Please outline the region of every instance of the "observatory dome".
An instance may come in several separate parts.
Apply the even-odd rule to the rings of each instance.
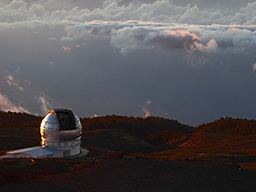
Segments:
[[[40,126],[41,140],[42,140],[41,145],[44,147],[63,149],[68,149],[70,152],[70,156],[79,154],[80,152],[80,145],[81,141],[82,127],[79,118],[69,109],[55,109],[49,111],[42,121]]]

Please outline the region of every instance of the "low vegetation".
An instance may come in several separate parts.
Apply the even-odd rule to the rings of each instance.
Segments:
[[[124,130],[129,134],[156,146],[161,145],[167,142],[180,136],[188,133],[192,131],[193,127],[179,123],[179,122],[174,120],[166,119],[159,117],[150,117],[144,118],[136,117],[138,118],[131,117],[111,115],[113,116],[108,115],[104,117],[90,118],[84,118],[81,120],[84,131],[89,131],[103,129],[107,130],[109,129]]]
[[[67,173],[72,173],[75,169],[86,168],[101,162],[114,158],[140,160],[147,159],[160,161],[185,162],[220,162],[230,165],[239,169],[256,170],[256,120],[225,118],[221,118],[211,123],[203,124],[195,128],[187,125],[181,124],[177,121],[156,117],[140,118],[113,115],[104,117],[90,118],[81,118],[83,128],[82,143],[82,147],[88,148],[90,152],[86,157],[78,159],[24,159],[0,159],[0,182],[4,183],[8,183],[40,179],[46,179],[52,175]],[[0,112],[0,155],[3,155],[6,151],[16,149],[40,145],[40,137],[39,128],[42,117],[20,113],[4,112]]]
[[[252,135],[256,134],[256,121],[254,120],[250,120],[238,118],[235,119],[230,117],[225,117],[227,118],[221,118],[210,123],[203,124],[199,126],[194,129],[194,132],[203,132],[220,133],[234,135],[238,136],[245,135]]]

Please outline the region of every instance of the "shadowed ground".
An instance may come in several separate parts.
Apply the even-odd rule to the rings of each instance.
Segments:
[[[87,156],[64,159],[0,159],[0,192],[11,191],[30,191],[40,192],[59,191],[63,192],[74,191],[125,191],[139,191],[201,192],[228,192],[255,191],[256,187],[256,135],[234,135],[219,133],[198,132],[188,133],[180,136],[165,143],[156,145],[155,141],[163,136],[168,136],[169,132],[163,131],[160,135],[156,134],[152,134],[152,139],[144,140],[138,133],[143,133],[141,127],[137,127],[133,135],[129,131],[121,129],[111,129],[109,128],[84,131],[82,146],[90,151]],[[17,125],[7,124],[10,126],[0,128],[0,155],[4,155],[6,151],[39,145],[40,141],[39,126]],[[13,114],[15,120],[11,121],[7,118],[6,122],[16,122],[15,118],[17,114]],[[126,126],[130,129],[130,124],[123,123],[121,127]],[[119,117],[110,117],[120,121]],[[100,119],[91,119],[98,123]],[[36,120],[34,124],[39,124],[40,120]],[[157,125],[152,132],[159,127]]]
[[[56,191],[162,191],[181,192],[185,191],[196,192],[207,191],[211,192],[242,191],[254,191],[256,187],[256,173],[252,171],[240,171],[237,167],[215,162],[196,162],[184,161],[180,162],[168,161],[159,161],[147,159],[128,159],[115,156],[116,157],[108,157],[103,160],[86,165],[70,172],[58,175],[54,175],[46,177],[42,177],[40,181],[4,184],[5,185],[0,186],[0,191]]]

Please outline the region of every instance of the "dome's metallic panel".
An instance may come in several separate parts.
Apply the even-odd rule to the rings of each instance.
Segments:
[[[59,133],[59,137],[60,141],[72,140],[80,137],[80,130],[76,129],[77,130],[73,130],[61,131]]]
[[[75,118],[76,126],[78,128],[82,128],[81,122],[80,122],[79,118],[75,115],[74,114]]]
[[[80,152],[80,147],[82,130],[82,126],[80,121],[78,117],[69,109],[58,109],[56,110],[52,110],[48,112],[48,113],[44,118],[41,123],[40,130],[42,142],[41,141],[42,146],[48,147],[59,148],[70,148],[71,154],[75,155],[76,154]]]
[[[43,120],[44,121],[49,123],[53,123],[58,124],[58,122],[56,116],[52,113],[48,113]]]

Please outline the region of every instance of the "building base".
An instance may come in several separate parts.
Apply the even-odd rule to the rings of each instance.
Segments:
[[[11,151],[6,152],[6,158],[66,158],[80,155],[81,153],[85,154],[83,156],[88,154],[89,151],[85,149],[80,150],[80,146],[74,146],[72,149],[71,147],[67,148],[54,148],[38,146],[33,147],[27,148]]]

